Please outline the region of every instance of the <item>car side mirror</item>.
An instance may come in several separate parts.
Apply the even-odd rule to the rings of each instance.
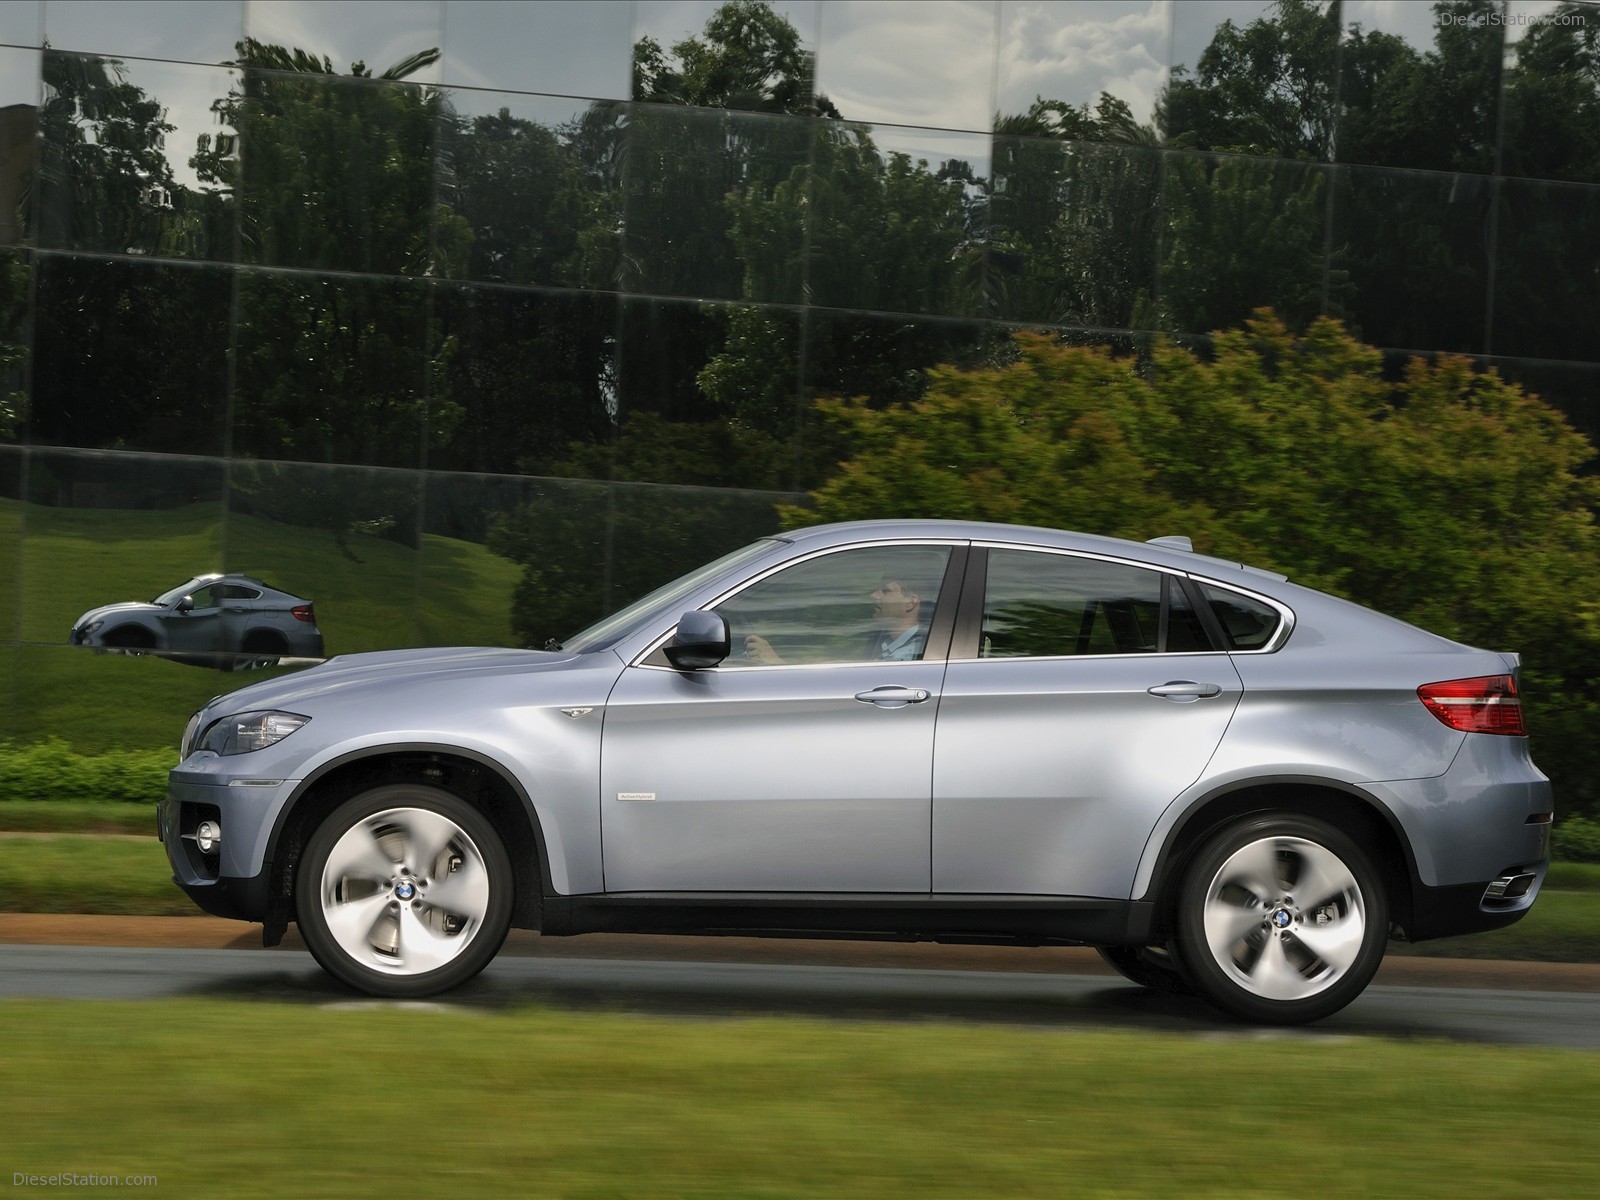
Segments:
[[[189,595],[185,595],[179,599],[175,607],[177,612],[186,614],[192,611],[194,607],[193,597]]]
[[[728,657],[731,648],[729,630],[726,620],[718,613],[696,610],[682,613],[675,633],[663,649],[669,662],[679,670],[693,670],[714,667]]]

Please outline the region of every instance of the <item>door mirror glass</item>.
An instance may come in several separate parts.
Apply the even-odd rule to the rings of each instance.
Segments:
[[[664,648],[667,659],[675,667],[681,670],[693,670],[714,667],[728,657],[730,650],[729,630],[726,620],[717,613],[695,610],[684,613],[680,618],[676,632]]]

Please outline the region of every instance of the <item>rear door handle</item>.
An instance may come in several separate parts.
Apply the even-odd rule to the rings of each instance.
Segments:
[[[924,689],[916,689],[895,685],[887,685],[855,694],[856,700],[884,708],[899,708],[905,705],[926,702],[932,694]]]
[[[1213,683],[1200,683],[1193,681],[1173,681],[1147,689],[1150,694],[1168,699],[1180,703],[1191,703],[1199,699],[1218,695],[1223,690],[1221,686]]]

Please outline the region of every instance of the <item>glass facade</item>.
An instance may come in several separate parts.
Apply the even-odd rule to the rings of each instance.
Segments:
[[[212,666],[67,643],[79,616],[111,602],[144,601],[203,571],[241,572],[313,601],[328,653],[452,643],[544,645],[690,567],[780,526],[777,511],[829,477],[842,453],[815,400],[845,394],[884,406],[917,400],[931,365],[991,362],[1019,327],[1120,344],[1158,330],[1194,345],[1267,305],[1294,327],[1328,313],[1399,365],[1410,354],[1464,353],[1522,383],[1595,433],[1600,293],[1600,5],[1457,0],[1437,5],[1279,0],[840,0],[571,2],[244,0],[0,1],[0,743],[56,735],[85,750],[171,743],[194,704],[242,679],[222,645]]]

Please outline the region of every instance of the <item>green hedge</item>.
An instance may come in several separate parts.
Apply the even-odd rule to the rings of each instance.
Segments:
[[[1571,816],[1557,822],[1552,831],[1553,854],[1556,859],[1575,862],[1600,863],[1600,821],[1579,816]]]
[[[90,756],[73,751],[67,742],[57,737],[31,744],[0,743],[0,802],[32,801],[154,804],[166,792],[166,775],[176,762],[172,750],[118,750]]]

